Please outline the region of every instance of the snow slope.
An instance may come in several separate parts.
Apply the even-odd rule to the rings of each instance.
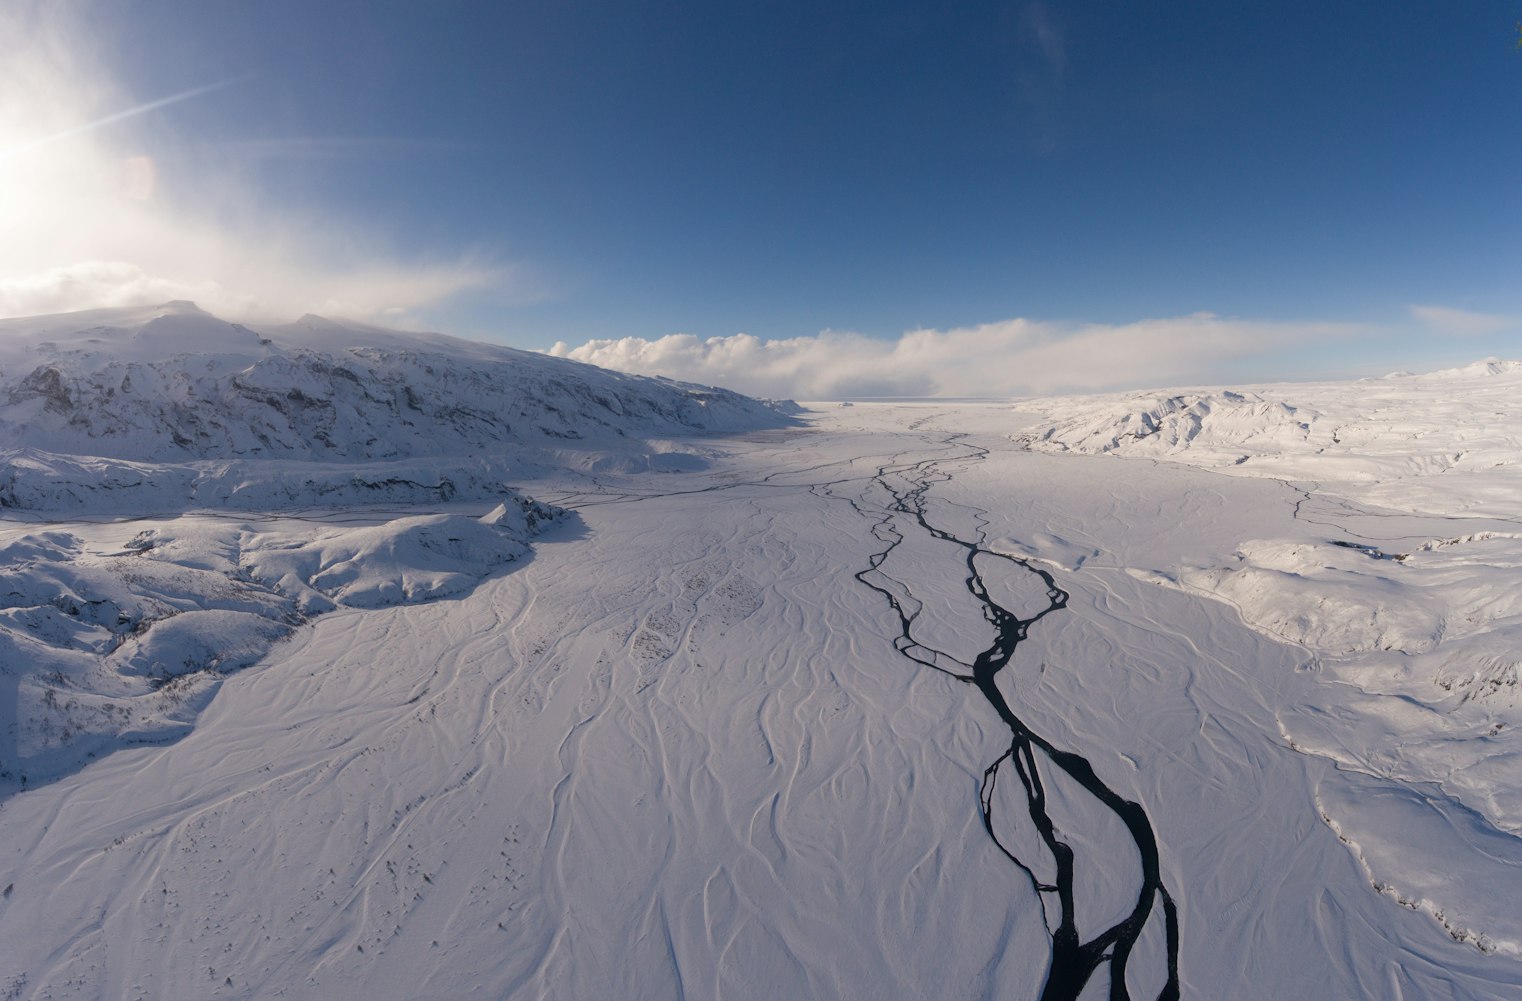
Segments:
[[[1168,459],[1243,474],[1315,482],[1328,489],[1357,484],[1359,502],[1436,515],[1515,516],[1522,489],[1522,417],[1522,362],[1490,359],[1464,367],[1421,375],[1399,374],[1350,382],[1269,385],[1249,388],[1054,398],[1021,404],[1034,420],[1018,438],[1034,450]]]
[[[524,557],[541,526],[565,513],[511,492],[501,506],[482,518],[445,514],[405,517],[354,527],[293,518],[248,522],[208,515],[27,530],[8,526],[0,535],[0,671],[7,682],[0,692],[0,791],[52,779],[90,758],[119,747],[183,736],[227,674],[251,665],[310,618],[342,606],[370,608],[458,595],[500,568]]]
[[[373,607],[458,595],[529,552],[528,541],[560,511],[517,492],[509,482],[537,469],[686,471],[705,467],[715,449],[689,440],[696,433],[783,425],[789,420],[770,407],[726,391],[612,373],[582,364],[430,334],[406,334],[308,317],[295,324],[255,331],[180,303],[0,321],[0,504],[18,520],[0,523],[0,790],[55,777],[110,748],[183,735],[227,673],[253,663],[310,617],[340,606]],[[97,517],[92,523],[35,527],[63,515]],[[375,509],[365,516],[323,514],[340,507]],[[438,513],[398,515],[397,509],[420,503]]]
[[[431,334],[407,334],[310,317],[289,325],[255,329],[219,320],[185,302],[152,308],[102,310],[58,316],[0,320],[0,506],[81,513],[225,506],[253,509],[309,504],[429,501],[491,497],[506,473],[537,464],[592,466],[610,452],[635,465],[679,471],[707,461],[702,448],[682,450],[670,442],[693,434],[785,425],[776,409],[725,390],[621,374],[561,359]],[[307,467],[270,466],[276,460],[307,462]]]
[[[1439,919],[1452,935],[1498,950],[1522,954],[1522,923],[1510,901],[1522,896],[1522,619],[1522,363],[1490,360],[1457,369],[1352,382],[1254,387],[1239,390],[1058,399],[1025,406],[1043,415],[1016,438],[1033,450],[1141,457],[1284,481],[1297,496],[1295,530],[1276,536],[1248,524],[1232,550],[1211,560],[1134,569],[1143,578],[1232,603],[1249,626],[1307,650],[1324,683],[1303,705],[1284,715],[1280,726],[1293,746],[1389,783],[1388,794],[1360,798],[1328,791],[1322,795],[1324,815],[1366,865],[1371,882],[1398,899]]]
[[[153,309],[113,310],[0,321],[0,436],[40,450],[146,461],[201,459],[272,458],[353,461],[459,455],[509,445],[731,430],[781,423],[760,403],[727,391],[617,373],[557,358],[434,335],[405,334],[309,316],[293,324],[256,330],[218,320],[189,303],[173,302]]]

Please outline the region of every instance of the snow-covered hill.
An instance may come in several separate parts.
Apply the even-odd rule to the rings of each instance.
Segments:
[[[1511,515],[1522,489],[1522,362],[1488,359],[1468,366],[1421,375],[1399,374],[1359,381],[1269,385],[1243,388],[1065,397],[1034,401],[1025,407],[1040,418],[1017,438],[1033,450],[1150,457],[1221,469],[1233,473],[1330,484],[1357,484],[1362,500],[1416,512]]]
[[[1300,526],[1287,536],[1248,523],[1227,559],[1133,570],[1140,578],[1225,600],[1256,630],[1307,650],[1325,682],[1318,696],[1280,720],[1286,737],[1298,749],[1327,757],[1341,768],[1389,780],[1399,793],[1373,799],[1321,792],[1322,814],[1357,854],[1375,884],[1410,906],[1431,912],[1455,935],[1491,948],[1522,951],[1522,922],[1515,920],[1512,890],[1496,895],[1502,874],[1482,860],[1505,857],[1507,872],[1522,864],[1522,601],[1522,362],[1490,359],[1460,368],[1347,382],[1043,400],[1021,407],[1042,416],[1014,437],[1033,451],[1138,457],[1284,481]]]
[[[255,329],[222,321],[182,301],[151,309],[115,310],[0,321],[0,439],[50,451],[144,461],[252,458],[312,459],[345,462],[465,454],[508,446],[744,429],[778,422],[761,403],[728,391],[622,374],[548,356],[435,335],[404,334],[308,316],[291,325]]]
[[[306,620],[339,606],[374,607],[456,595],[526,553],[539,528],[564,513],[513,488],[522,477],[559,470],[574,475],[702,469],[712,448],[687,440],[702,432],[747,430],[791,423],[778,409],[725,390],[625,375],[566,360],[432,334],[408,334],[308,317],[293,324],[256,330],[212,317],[188,303],[0,321],[0,504],[17,518],[0,526],[0,790],[61,775],[95,754],[126,743],[162,740],[184,732],[226,673],[254,662]],[[88,516],[89,523],[37,527],[38,520]]]
[[[492,573],[526,556],[540,528],[566,513],[503,488],[504,501],[482,518],[458,514],[419,515],[347,525],[291,517],[244,521],[207,515],[30,529],[0,524],[0,674],[10,683],[0,688],[0,792],[55,778],[102,753],[129,744],[161,742],[186,733],[226,676],[255,662],[312,618],[342,606],[369,608],[412,603],[462,594]]]
[[[702,461],[697,454],[673,457],[669,439],[701,432],[745,430],[788,423],[777,409],[725,390],[621,374],[557,358],[433,334],[406,334],[309,316],[291,325],[255,329],[217,319],[186,302],[151,308],[117,309],[0,321],[0,505],[30,509],[119,513],[122,507],[163,510],[179,505],[257,507],[301,503],[407,502],[489,496],[501,469],[535,464],[595,466],[613,454],[627,468],[682,469]],[[267,466],[272,459],[311,463],[305,468]]]

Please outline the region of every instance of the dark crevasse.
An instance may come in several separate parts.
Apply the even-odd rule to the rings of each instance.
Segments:
[[[982,511],[971,512],[980,527],[967,539],[935,523],[926,509],[931,485],[951,479],[945,468],[951,462],[977,462],[988,454],[986,449],[962,443],[963,454],[880,466],[868,487],[885,491],[887,503],[845,497],[864,516],[874,519],[873,533],[885,545],[855,577],[885,598],[899,618],[900,631],[893,644],[902,656],[920,665],[936,669],[976,688],[1011,732],[1009,749],[985,769],[981,797],[984,826],[1003,854],[1019,867],[1044,900],[1043,914],[1050,937],[1050,959],[1041,1001],[1076,1001],[1102,966],[1108,964],[1110,1001],[1130,1001],[1127,970],[1144,929],[1160,904],[1164,925],[1166,980],[1155,996],[1160,1001],[1172,1001],[1180,996],[1178,965],[1179,933],[1177,906],[1161,880],[1157,840],[1143,807],[1119,795],[1099,778],[1087,758],[1057,747],[1029,727],[1014,711],[996,681],[1033,624],[1066,606],[1068,597],[1050,573],[1024,560],[984,548]],[[1058,782],[1076,784],[1120,821],[1134,844],[1141,868],[1140,889],[1124,917],[1085,940],[1080,934],[1075,916],[1081,901],[1075,898],[1075,853],[1048,811],[1048,789]],[[966,587],[994,631],[994,640],[969,663],[917,641],[913,631],[921,608],[912,595],[912,582],[897,580],[883,571],[883,564],[904,539],[903,530],[918,530],[965,552]],[[1055,877],[1050,882],[1040,879],[1030,861],[1000,839],[993,795],[1002,774],[1011,767],[1017,776],[1032,824]],[[1046,605],[1024,619],[991,598],[981,565],[995,560],[1038,577],[1044,586]],[[961,435],[950,435],[943,444],[957,445]]]

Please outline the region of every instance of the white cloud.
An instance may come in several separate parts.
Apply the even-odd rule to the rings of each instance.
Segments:
[[[504,267],[471,259],[419,262],[389,250],[382,234],[314,210],[273,203],[220,145],[173,139],[164,128],[178,103],[215,100],[245,82],[225,86],[215,80],[177,95],[127,95],[100,74],[105,60],[87,50],[88,27],[68,4],[19,3],[0,10],[0,36],[7,40],[6,57],[0,61],[0,317],[189,298],[210,311],[236,319],[291,317],[306,312],[325,312],[388,322],[416,322],[415,310],[475,286],[510,283],[513,276]],[[226,164],[226,169],[185,169],[186,164]]]
[[[724,386],[759,396],[828,399],[862,396],[1012,396],[1180,383],[1207,378],[1224,363],[1264,355],[1299,343],[1356,336],[1367,329],[1350,324],[1253,322],[1200,314],[1115,325],[1063,325],[1019,319],[958,329],[909,331],[892,341],[827,331],[816,336],[767,341],[745,334],[704,339],[680,333],[652,340],[634,337],[590,341],[577,347],[558,342],[549,353],[620,370]]]
[[[132,262],[119,261],[88,261],[0,279],[0,317],[50,314],[90,308],[157,304],[176,299],[192,301],[213,314],[233,319],[256,318],[290,319],[307,312],[391,323],[412,322],[411,310],[421,304],[442,300],[473,283],[468,275],[452,269],[437,270],[370,264],[360,271],[240,271],[238,287],[229,287],[215,278],[169,277],[189,273],[170,268],[167,274],[151,274]],[[213,275],[221,269],[203,269]]]
[[[1501,315],[1479,313],[1445,307],[1412,305],[1409,310],[1415,318],[1438,335],[1459,337],[1480,336],[1501,332],[1518,326],[1517,318]]]
[[[1049,66],[1053,74],[1061,76],[1065,72],[1067,65],[1067,52],[1063,33],[1051,16],[1045,4],[1041,2],[1033,2],[1028,4],[1025,10],[1026,23]]]

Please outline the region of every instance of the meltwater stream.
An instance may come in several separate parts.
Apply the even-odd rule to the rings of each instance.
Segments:
[[[1166,981],[1154,996],[1160,1001],[1174,1001],[1180,994],[1178,966],[1179,936],[1176,904],[1161,881],[1157,841],[1144,808],[1109,789],[1082,755],[1058,748],[1030,728],[1012,709],[996,681],[1035,622],[1066,606],[1068,596],[1049,573],[1022,559],[985,549],[981,526],[969,540],[931,522],[925,500],[932,484],[951,479],[941,467],[949,461],[978,461],[988,450],[960,442],[970,453],[879,467],[871,482],[887,493],[887,503],[869,506],[850,500],[862,515],[877,518],[873,532],[885,546],[856,578],[886,598],[901,622],[894,646],[908,660],[941,671],[977,688],[1011,732],[1009,749],[985,770],[981,795],[984,826],[1002,852],[1021,869],[1044,900],[1043,914],[1051,940],[1048,971],[1041,1001],[1077,1001],[1101,966],[1108,963],[1110,1001],[1130,1001],[1127,967],[1155,908],[1161,905],[1166,956],[1150,958],[1149,967],[1166,962]],[[1083,901],[1075,898],[1075,852],[1048,812],[1048,794],[1056,783],[1074,783],[1120,820],[1140,857],[1141,879],[1135,902],[1123,918],[1087,939],[1080,936],[1076,913]],[[965,552],[966,588],[995,632],[994,641],[969,664],[917,640],[914,634],[921,607],[907,583],[889,576],[881,567],[905,537],[899,523],[906,516],[910,525]],[[1039,879],[1032,862],[999,838],[994,809],[994,791],[1003,771],[1012,766],[1023,790],[1029,816],[1055,877],[1049,882]],[[1042,579],[1047,606],[1023,619],[991,598],[980,562],[1005,560]],[[961,435],[951,435],[944,444],[956,444]]]

